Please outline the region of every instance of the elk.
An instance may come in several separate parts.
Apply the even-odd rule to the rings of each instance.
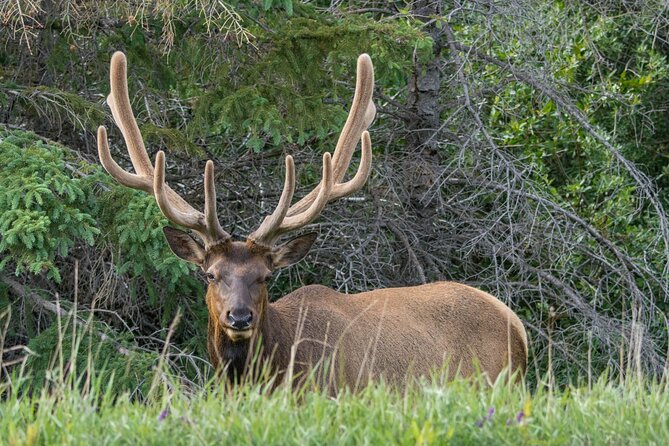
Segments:
[[[446,363],[450,364],[448,377],[484,374],[492,381],[506,368],[523,373],[527,362],[527,338],[522,322],[512,310],[490,294],[460,283],[442,282],[410,287],[381,289],[355,294],[343,294],[321,285],[304,286],[270,304],[267,286],[273,271],[293,264],[304,258],[316,238],[315,233],[306,233],[278,245],[281,236],[300,229],[317,218],[327,203],[360,190],[370,174],[372,153],[370,136],[367,130],[377,112],[372,100],[374,73],[370,57],[363,53],[357,60],[357,78],[353,102],[333,155],[325,153],[322,158],[322,177],[318,185],[301,199],[291,205],[295,187],[295,170],[293,157],[285,156],[285,182],[277,206],[244,241],[235,240],[221,227],[217,216],[213,161],[207,161],[204,171],[204,212],[197,211],[165,183],[165,154],[160,150],[151,164],[130,103],[128,93],[126,57],[117,51],[111,59],[110,75],[111,91],[107,102],[124,139],[135,173],[127,172],[111,158],[105,126],[98,127],[98,146],[100,161],[108,173],[121,184],[152,194],[165,217],[174,224],[191,230],[198,240],[187,233],[171,227],[162,228],[168,243],[175,255],[200,267],[207,277],[208,334],[207,347],[211,364],[233,383],[250,375],[254,363],[263,363],[279,380],[306,376],[321,364],[329,364],[328,388],[356,388],[381,377],[392,385],[403,387],[413,378],[439,371]],[[343,180],[359,140],[361,144],[361,159],[356,174],[348,182]]]

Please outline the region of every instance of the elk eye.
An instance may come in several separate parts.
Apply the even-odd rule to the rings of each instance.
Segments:
[[[206,277],[209,283],[215,281],[216,278],[214,274],[212,273],[206,273]]]

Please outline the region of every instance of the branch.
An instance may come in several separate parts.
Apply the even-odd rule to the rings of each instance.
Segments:
[[[389,221],[383,225],[389,229],[396,235],[405,247],[407,251],[409,258],[414,265],[419,276],[419,278],[422,284],[428,283],[425,275],[424,270],[417,257],[409,241],[404,233],[393,223]]]
[[[60,307],[52,302],[46,300],[40,296],[26,288],[26,287],[15,280],[3,274],[2,281],[5,283],[11,288],[14,294],[30,300],[37,306],[44,310],[46,310],[62,317],[68,317],[70,314]],[[123,347],[108,335],[100,331],[96,331],[97,336],[103,341],[111,342],[114,345],[117,352],[125,356],[129,356],[132,352],[128,349]],[[85,329],[89,327],[89,323],[74,316],[74,322],[79,326]]]
[[[589,134],[603,145],[626,169],[640,187],[642,192],[650,201],[657,213],[664,243],[666,256],[669,260],[669,222],[663,205],[659,197],[654,183],[630,161],[623,156],[593,125],[589,123],[582,111],[563,97],[558,91],[532,74],[514,67],[508,63],[483,53],[474,48],[458,43],[454,38],[450,28],[447,24],[445,27],[452,50],[456,50],[473,55],[480,60],[493,64],[512,74],[515,78],[532,86],[548,97],[567,114],[579,123]],[[669,270],[669,261],[664,266],[665,275]]]

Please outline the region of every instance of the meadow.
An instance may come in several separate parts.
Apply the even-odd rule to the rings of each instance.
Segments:
[[[665,383],[632,380],[615,383],[603,376],[590,385],[570,386],[554,391],[542,385],[530,390],[523,384],[510,386],[501,381],[490,387],[460,380],[448,383],[419,383],[402,393],[377,383],[357,393],[343,392],[334,398],[313,389],[296,392],[283,388],[270,392],[261,385],[244,385],[230,390],[213,383],[197,391],[184,388],[176,381],[158,389],[143,402],[131,399],[128,394],[115,396],[112,383],[93,379],[89,390],[85,392],[71,382],[63,382],[30,397],[21,397],[5,383],[0,406],[0,438],[8,445],[93,444],[139,444],[326,445],[544,444],[660,445],[669,443],[669,394]]]

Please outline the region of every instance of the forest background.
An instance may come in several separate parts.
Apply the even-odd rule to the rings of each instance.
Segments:
[[[81,371],[91,359],[114,375],[121,389],[141,393],[159,360],[186,383],[201,384],[207,381],[205,283],[200,273],[172,255],[162,236],[165,221],[151,197],[115,184],[98,163],[95,130],[106,124],[115,159],[129,167],[121,136],[106,105],[110,56],[119,49],[127,54],[132,105],[152,159],[158,149],[168,152],[168,182],[192,203],[202,203],[202,174],[206,159],[215,160],[220,221],[235,237],[244,237],[273,209],[282,187],[284,155],[295,156],[301,192],[318,182],[321,153],[333,150],[353,95],[356,56],[368,52],[375,64],[377,119],[370,128],[374,151],[372,175],[364,191],[328,206],[320,220],[307,229],[321,233],[307,260],[276,275],[269,291],[274,299],[304,284],[320,283],[347,293],[447,279],[467,283],[493,293],[520,315],[530,336],[530,380],[547,376],[556,386],[598,374],[663,376],[667,372],[669,273],[669,8],[665,1],[374,1],[222,1],[218,0],[138,1],[1,0],[0,17],[0,375],[21,369],[38,388],[48,383],[55,362],[77,357]]]

